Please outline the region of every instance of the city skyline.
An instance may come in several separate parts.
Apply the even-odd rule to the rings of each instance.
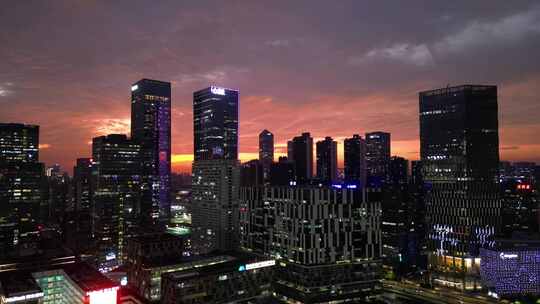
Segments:
[[[172,163],[174,172],[190,172],[193,151],[191,94],[198,89],[214,85],[239,89],[242,102],[239,145],[241,161],[257,158],[259,132],[266,128],[275,134],[276,157],[286,154],[286,141],[303,132],[310,132],[316,142],[329,135],[338,141],[338,166],[343,168],[343,138],[378,130],[392,133],[392,154],[412,160],[419,159],[418,120],[418,92],[434,88],[474,83],[499,86],[499,108],[501,160],[540,162],[539,114],[540,82],[539,63],[529,57],[539,51],[540,6],[532,1],[522,1],[510,4],[496,0],[489,11],[481,3],[411,3],[399,13],[387,4],[369,3],[370,10],[361,9],[367,2],[352,2],[342,6],[309,1],[310,9],[305,9],[306,3],[293,4],[278,2],[263,6],[256,3],[217,5],[203,1],[196,5],[164,3],[148,9],[143,3],[130,3],[130,11],[122,5],[60,2],[55,5],[15,3],[3,17],[3,37],[11,42],[0,47],[2,56],[0,82],[0,121],[40,125],[40,159],[48,165],[57,163],[70,172],[77,158],[91,156],[91,138],[112,133],[130,134],[130,84],[142,78],[170,81],[172,86]],[[134,15],[151,18],[158,16],[171,21],[140,25]],[[96,20],[103,20],[102,25],[91,27],[86,26]],[[392,26],[383,20],[393,19]]]

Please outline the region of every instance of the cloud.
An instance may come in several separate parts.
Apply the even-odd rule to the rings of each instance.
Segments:
[[[423,67],[426,66],[430,66],[434,64],[434,59],[430,50],[426,44],[420,44],[416,45],[407,43],[398,43],[388,47],[372,49],[362,56],[358,57],[354,57],[349,60],[352,65],[359,65],[368,62],[380,60],[390,60],[412,65]]]
[[[11,95],[15,92],[9,87],[13,87],[13,83],[11,82],[6,82],[2,84],[0,84],[0,97],[6,97]]]
[[[287,47],[290,45],[290,41],[285,39],[278,39],[274,40],[271,40],[264,43],[269,46],[278,48],[279,47]]]
[[[540,5],[529,10],[508,16],[507,16],[496,21],[488,22],[474,21],[470,23],[458,32],[448,36],[435,44],[435,48],[439,53],[455,52],[459,52],[482,46],[491,45],[503,45],[519,41],[532,34],[540,34]]]
[[[102,135],[113,134],[130,134],[130,119],[128,118],[119,119],[109,118],[103,119],[95,119],[91,122],[95,124],[95,132],[98,136]]]

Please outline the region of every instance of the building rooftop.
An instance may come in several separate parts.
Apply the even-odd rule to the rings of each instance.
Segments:
[[[18,273],[6,272],[0,274],[0,295],[8,298],[27,295],[43,292],[32,276],[30,272],[27,271],[17,272]]]
[[[78,263],[74,264],[70,264],[63,267],[62,268],[67,275],[83,290],[87,292],[109,288],[117,287],[119,285],[114,282],[95,269],[89,265],[85,263]]]
[[[182,241],[185,239],[180,236],[169,233],[160,233],[158,234],[153,234],[143,235],[131,238],[129,242],[133,242],[145,244],[158,243],[166,241]]]
[[[202,266],[195,269],[188,269],[164,274],[164,276],[167,276],[174,280],[201,275],[208,275],[231,272],[238,271],[244,271],[246,265],[255,263],[263,261],[268,261],[273,259],[266,257],[262,257],[254,254],[243,252],[236,252],[232,253],[229,253],[229,255],[232,259],[226,262]]]
[[[426,96],[445,95],[447,94],[460,92],[468,90],[473,90],[477,91],[482,90],[487,90],[495,88],[497,88],[497,86],[493,85],[475,85],[465,84],[467,85],[462,85],[442,88],[431,90],[423,91],[419,93],[422,96]]]

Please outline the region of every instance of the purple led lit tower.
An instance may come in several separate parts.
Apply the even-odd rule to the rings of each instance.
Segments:
[[[171,162],[171,86],[169,82],[147,79],[142,79],[131,86],[132,96],[131,137],[141,144],[142,151],[143,181],[141,203],[140,210],[143,222],[155,223],[158,221],[167,222],[170,211],[170,184]]]

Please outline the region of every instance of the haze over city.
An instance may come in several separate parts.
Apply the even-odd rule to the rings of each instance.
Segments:
[[[490,1],[488,9],[485,2],[457,1],[447,2],[419,1],[403,3],[356,1],[327,2],[321,1],[222,2],[200,1],[195,2],[161,1],[149,5],[144,1],[57,1],[53,2],[15,1],[0,12],[2,45],[0,49],[0,121],[40,124],[40,159],[47,164],[60,163],[65,169],[72,168],[77,157],[91,156],[91,138],[110,133],[129,133],[131,85],[142,78],[164,79],[172,83],[172,159],[174,171],[190,172],[193,147],[192,92],[211,84],[238,89],[241,99],[239,140],[241,161],[257,158],[258,149],[257,134],[267,127],[276,135],[276,155],[286,153],[286,141],[305,130],[311,132],[315,139],[331,136],[340,143],[338,156],[340,168],[343,161],[342,138],[372,130],[383,130],[392,133],[392,153],[413,160],[419,158],[418,91],[467,83],[494,84],[498,86],[500,147],[501,160],[540,161],[540,121],[540,61],[530,59],[540,52],[540,5],[535,1]]]

